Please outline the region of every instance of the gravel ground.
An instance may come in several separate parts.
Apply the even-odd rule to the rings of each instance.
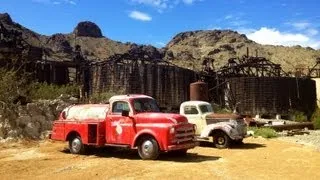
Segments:
[[[311,133],[309,134],[298,135],[290,136],[285,136],[286,132],[285,131],[280,133],[279,132],[280,136],[278,139],[283,140],[289,142],[294,142],[300,144],[316,147],[315,148],[320,151],[320,130],[307,130],[305,131]]]
[[[32,180],[36,179],[55,180],[72,180],[113,179],[117,180],[127,179],[131,180],[136,179],[173,179],[177,180],[196,179],[257,180],[263,179],[270,180],[276,179],[287,180],[299,180],[301,179],[320,180],[320,152],[316,150],[312,147],[283,141],[276,138],[269,139],[249,137],[244,139],[244,144],[227,149],[217,149],[212,147],[212,144],[206,143],[193,149],[189,150],[186,156],[176,156],[165,153],[160,155],[158,160],[152,161],[147,161],[141,160],[136,151],[132,151],[124,150],[120,151],[112,148],[105,148],[97,149],[86,155],[74,155],[69,153],[66,142],[58,142],[52,141],[9,143],[0,143],[0,179],[3,180]]]

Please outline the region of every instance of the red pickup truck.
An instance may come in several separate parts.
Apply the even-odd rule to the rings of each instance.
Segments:
[[[160,152],[175,151],[186,155],[187,150],[194,147],[198,144],[195,140],[195,126],[189,123],[185,116],[175,114],[161,113],[156,101],[152,97],[144,95],[119,95],[111,97],[108,104],[93,104],[77,105],[71,106],[63,110],[59,116],[58,120],[54,121],[53,128],[50,138],[54,140],[68,141],[70,152],[74,154],[80,154],[84,153],[87,146],[94,146],[98,147],[105,146],[114,146],[134,149],[138,149],[139,156],[143,159],[156,159]]]

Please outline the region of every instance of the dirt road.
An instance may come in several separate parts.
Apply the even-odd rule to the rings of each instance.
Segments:
[[[247,138],[244,145],[222,150],[209,147],[206,145],[188,151],[187,157],[176,157],[166,154],[162,154],[159,160],[153,161],[145,161],[141,160],[135,151],[129,151],[110,149],[101,149],[93,151],[90,155],[75,155],[69,154],[65,143],[47,141],[43,142],[13,143],[0,145],[0,179],[79,179],[320,179],[320,152],[314,148],[282,141],[275,139],[271,140],[267,140],[260,138]]]

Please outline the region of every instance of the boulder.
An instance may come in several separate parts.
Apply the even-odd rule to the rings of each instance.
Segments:
[[[24,137],[35,139],[38,139],[40,136],[40,123],[38,122],[32,123],[34,122],[31,122],[27,124],[26,128],[24,128]]]
[[[97,38],[102,38],[103,36],[100,28],[95,23],[88,21],[83,21],[85,22],[80,22],[76,27],[73,32],[76,36],[92,37]]]
[[[21,116],[16,120],[17,124],[17,126],[21,128],[25,128],[29,122],[30,123],[32,120],[32,118],[28,115],[24,115],[26,116]]]
[[[32,116],[41,115],[42,113],[42,112],[37,103],[28,103],[27,105],[27,109],[28,113]]]

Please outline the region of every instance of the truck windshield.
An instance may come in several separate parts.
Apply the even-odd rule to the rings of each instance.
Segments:
[[[156,101],[154,99],[146,98],[141,98],[139,99],[134,99],[133,104],[134,102],[134,109],[137,113],[142,112],[160,112],[160,110],[158,106]]]
[[[210,105],[202,104],[204,105],[199,105],[199,107],[202,113],[213,112],[212,106]]]

